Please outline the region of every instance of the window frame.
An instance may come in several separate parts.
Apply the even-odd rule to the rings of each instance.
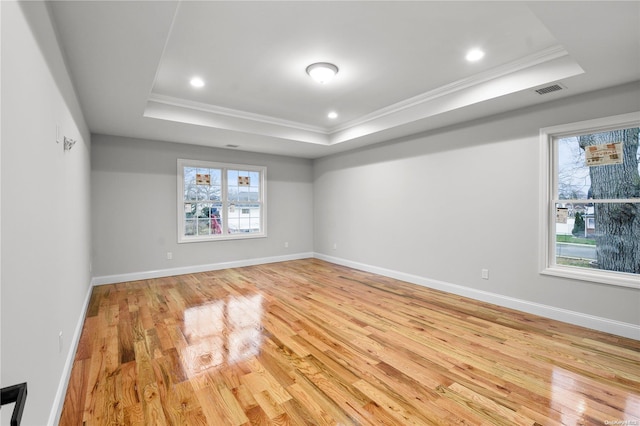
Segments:
[[[177,159],[177,240],[178,244],[186,243],[263,238],[267,237],[267,213],[266,180],[267,168],[263,166],[185,159]],[[184,167],[198,167],[221,170],[221,198],[218,202],[222,204],[221,226],[222,234],[196,235],[185,235],[184,196]],[[228,213],[229,205],[239,203],[228,199],[228,170],[258,172],[260,177],[259,186],[259,201],[251,201],[251,204],[260,204],[260,232],[245,232],[228,233],[228,227],[229,217]]]
[[[556,264],[556,258],[555,202],[558,198],[557,190],[558,162],[555,140],[562,138],[634,127],[640,127],[640,111],[624,114],[549,127],[540,129],[540,163],[541,167],[540,178],[540,203],[539,267],[541,274],[581,280],[610,285],[640,289],[640,277],[636,274],[585,268]],[[639,198],[632,201],[640,202]]]

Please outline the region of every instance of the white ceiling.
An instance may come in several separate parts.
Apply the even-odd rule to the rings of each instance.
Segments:
[[[315,158],[471,119],[640,79],[640,2],[554,2],[320,1],[257,1],[51,1],[48,5],[91,132],[219,147],[236,144],[240,150]],[[304,71],[313,62],[332,62],[341,69],[333,82],[319,86]],[[481,47],[487,54],[480,62],[470,63],[464,59],[467,49]],[[559,82],[566,89],[542,96],[532,90]],[[189,79],[196,74],[207,82],[200,90],[190,86]],[[328,120],[327,112],[334,110],[340,117]]]

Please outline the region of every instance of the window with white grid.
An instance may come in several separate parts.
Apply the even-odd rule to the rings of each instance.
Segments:
[[[541,129],[542,160],[541,225],[541,272],[547,274],[636,288],[640,288],[640,112]]]
[[[265,190],[266,168],[261,166],[243,165],[179,159],[178,164],[178,243],[231,239],[266,237],[266,197]]]

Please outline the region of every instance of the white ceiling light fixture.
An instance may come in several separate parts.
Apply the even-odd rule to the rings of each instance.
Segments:
[[[330,119],[336,119],[338,116],[337,112],[333,111],[332,111],[328,113],[327,116]]]
[[[204,86],[205,84],[204,80],[201,78],[196,76],[196,77],[191,78],[190,82],[191,86],[195,87],[196,88],[200,88]]]
[[[320,62],[309,65],[306,69],[306,72],[317,82],[321,84],[325,84],[331,81],[335,77],[338,72],[338,67],[333,64],[324,62]]]
[[[468,51],[465,57],[467,61],[471,62],[475,62],[480,60],[481,59],[485,56],[485,53],[481,49],[475,48]]]

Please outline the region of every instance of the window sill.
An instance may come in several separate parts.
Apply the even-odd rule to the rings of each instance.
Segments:
[[[540,274],[592,282],[602,284],[630,288],[640,289],[640,281],[636,274],[631,274],[615,272],[610,272],[594,270],[586,270],[581,268],[569,266],[551,266],[542,270]]]
[[[178,244],[188,243],[209,242],[247,239],[266,238],[268,234],[264,233],[237,233],[235,234],[222,235],[214,237],[204,237],[200,236],[190,237],[183,237],[178,240]]]

